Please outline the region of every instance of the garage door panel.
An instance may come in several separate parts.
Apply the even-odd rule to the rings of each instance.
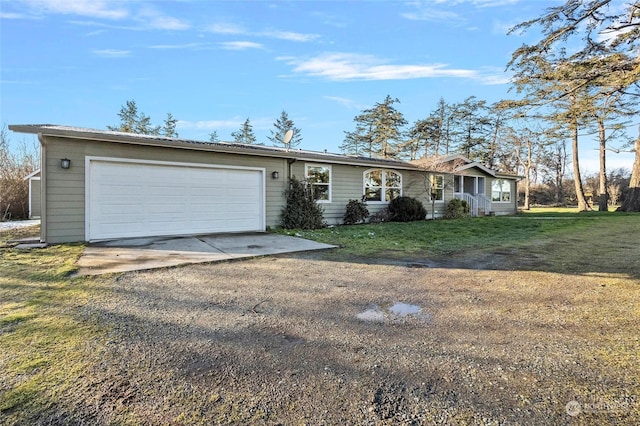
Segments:
[[[252,170],[147,164],[127,163],[92,160],[90,164],[88,207],[88,236],[89,240],[176,234],[257,231],[264,231],[264,214],[263,173],[258,170]]]

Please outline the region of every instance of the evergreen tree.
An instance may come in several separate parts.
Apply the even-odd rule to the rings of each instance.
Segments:
[[[386,158],[395,158],[400,154],[399,147],[403,141],[403,127],[408,123],[403,115],[393,106],[400,101],[387,95],[383,102],[375,104],[373,108],[364,110],[361,114],[355,117],[356,127],[355,132],[345,132],[345,140],[341,146],[342,153],[355,155],[362,147],[362,152],[369,157]]]
[[[231,135],[236,143],[248,144],[252,144],[256,143],[256,138],[253,132],[253,129],[251,124],[249,118],[247,118],[240,129],[236,132],[232,132]]]
[[[214,143],[218,143],[220,140],[218,136],[217,131],[214,131],[209,134],[209,142]]]
[[[176,130],[177,121],[178,120],[173,117],[171,113],[168,113],[164,123],[164,125],[162,129],[162,134],[167,137],[171,137],[175,138],[179,137],[179,136]]]
[[[278,118],[274,123],[275,130],[270,130],[271,135],[267,138],[272,142],[273,146],[281,146],[287,149],[293,148],[299,146],[302,140],[300,129],[295,126],[293,121],[288,116],[287,112],[283,110]],[[292,137],[288,143],[284,142],[285,135],[288,130],[292,130],[293,133]]]
[[[107,130],[129,133],[173,137],[178,137],[176,130],[177,121],[169,112],[163,126],[157,126],[152,124],[150,117],[139,111],[135,100],[129,100],[122,106],[118,115],[120,118],[120,124],[116,126],[107,126]]]

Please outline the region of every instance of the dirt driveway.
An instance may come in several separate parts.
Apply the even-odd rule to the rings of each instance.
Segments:
[[[82,418],[104,423],[125,418],[136,424],[605,424],[636,424],[640,418],[637,308],[640,303],[638,283],[624,279],[546,273],[419,267],[415,264],[381,265],[345,261],[327,253],[294,255],[126,274],[110,280],[98,298],[82,312],[86,319],[111,327],[109,345],[87,349],[96,360],[84,387],[78,387],[71,399],[87,401],[77,412]]]

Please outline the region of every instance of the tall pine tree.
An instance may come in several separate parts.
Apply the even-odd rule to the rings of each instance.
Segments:
[[[396,98],[391,98],[388,94],[383,102],[375,104],[373,108],[367,109],[354,118],[357,129],[353,132],[345,132],[345,139],[340,148],[344,154],[361,155],[378,158],[395,158],[399,156],[399,147],[403,140],[403,127],[408,123],[402,114],[393,106],[400,101]]]
[[[247,118],[240,129],[236,132],[232,132],[231,135],[236,143],[249,144],[255,144],[257,139],[254,134],[252,125],[250,124],[250,120],[251,119]]]
[[[293,121],[288,116],[287,112],[283,110],[278,118],[274,123],[274,130],[270,130],[271,135],[268,138],[274,146],[280,146],[287,149],[294,148],[300,145],[302,140],[300,129],[296,127]],[[285,135],[288,130],[292,130],[293,134],[292,138],[285,144]]]

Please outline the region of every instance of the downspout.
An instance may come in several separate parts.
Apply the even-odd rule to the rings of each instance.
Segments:
[[[41,200],[40,227],[40,243],[46,243],[47,215],[47,205],[46,200],[47,196],[47,186],[46,149],[45,139],[40,132],[37,136],[41,146],[40,161],[40,169],[41,171],[40,176],[41,192],[40,196]]]
[[[295,158],[289,158],[291,159],[287,159],[288,166],[287,175],[287,180],[289,181],[292,177],[293,176],[292,171],[292,165],[298,160]]]

